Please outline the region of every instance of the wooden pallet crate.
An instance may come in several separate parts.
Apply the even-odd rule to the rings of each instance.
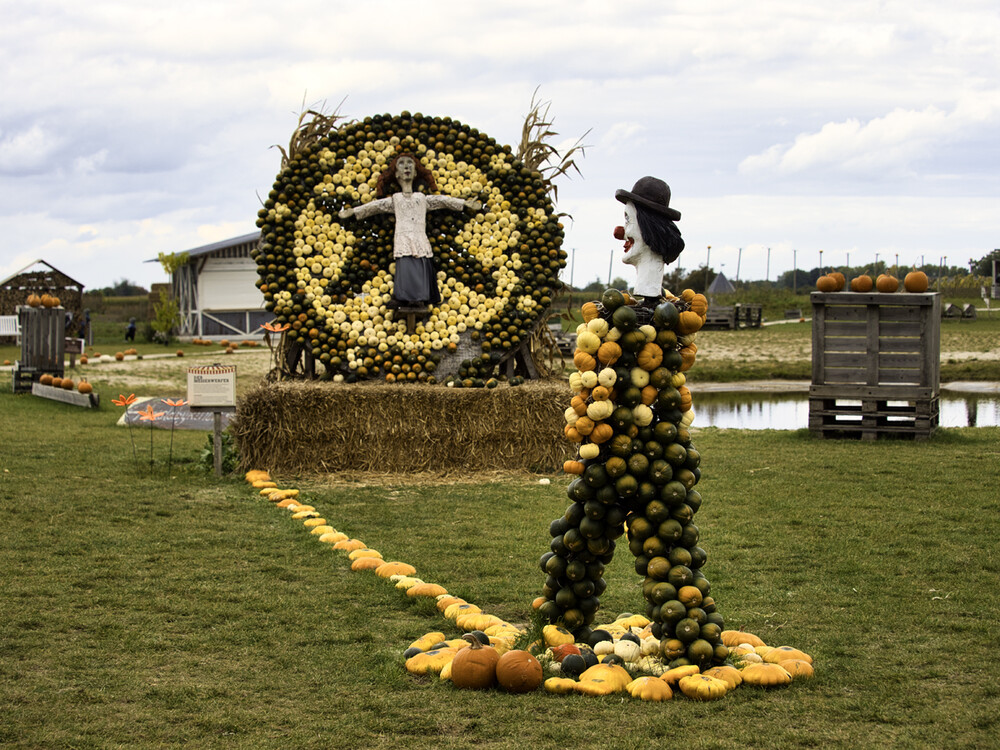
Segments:
[[[825,437],[843,437],[873,440],[885,437],[929,439],[938,425],[940,408],[939,398],[906,400],[877,397],[850,399],[810,396],[809,401],[809,429]]]
[[[825,436],[846,436],[874,439],[882,436],[928,438],[937,426],[940,379],[940,300],[939,294],[829,293],[814,292],[811,296],[813,311],[812,346],[812,382],[810,388],[810,429]]]

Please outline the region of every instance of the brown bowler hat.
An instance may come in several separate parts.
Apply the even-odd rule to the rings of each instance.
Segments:
[[[633,202],[660,213],[675,221],[681,220],[681,213],[669,207],[671,192],[669,186],[662,180],[648,175],[639,179],[633,187],[631,192],[621,189],[615,191],[615,198],[622,203]]]

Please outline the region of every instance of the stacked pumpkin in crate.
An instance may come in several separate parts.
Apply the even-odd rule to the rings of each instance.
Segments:
[[[578,455],[563,468],[575,477],[567,489],[571,505],[550,526],[551,548],[539,561],[547,580],[533,606],[551,623],[562,623],[577,641],[587,642],[605,585],[603,570],[614,554],[617,539],[626,533],[636,572],[645,579],[642,588],[652,635],[661,643],[659,656],[669,664],[721,665],[729,655],[720,638],[723,625],[702,569],[707,559],[694,518],[703,500],[695,487],[700,477],[700,459],[688,429],[694,418],[685,372],[694,364],[697,351],[696,338],[707,313],[706,297],[686,289],[679,298],[669,295],[654,308],[636,305],[620,291],[607,289],[600,301],[583,304],[574,362],[578,370],[569,377],[574,396],[566,413],[565,435],[578,445]]]
[[[849,285],[851,292],[867,293],[873,290],[882,293],[896,293],[899,288],[899,279],[892,274],[882,273],[874,281],[869,274],[862,274],[852,279]],[[847,281],[841,272],[833,272],[820,276],[817,280],[817,291],[828,293],[843,291]],[[910,293],[925,293],[929,287],[929,281],[927,275],[922,271],[911,271],[903,278],[903,288]]]

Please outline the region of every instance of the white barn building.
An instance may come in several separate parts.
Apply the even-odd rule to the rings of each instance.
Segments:
[[[273,319],[273,315],[264,309],[264,297],[255,284],[258,278],[257,265],[250,255],[260,239],[260,232],[249,234],[187,250],[189,261],[175,272],[172,281],[174,293],[179,303],[181,319],[180,335],[210,339],[217,338],[247,337],[260,334],[260,325]]]

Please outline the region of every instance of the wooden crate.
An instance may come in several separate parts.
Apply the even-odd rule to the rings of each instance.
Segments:
[[[65,310],[62,306],[53,308],[21,306],[17,309],[21,334],[21,366],[27,369],[61,375],[64,370],[65,340]]]
[[[929,437],[938,424],[940,373],[940,296],[935,293],[913,294],[851,293],[830,293],[812,292],[811,299],[813,310],[812,345],[812,382],[810,388],[810,429],[825,436],[846,436],[873,439],[880,437],[908,437],[921,439]]]
[[[881,437],[894,437],[916,439],[928,439],[939,424],[939,398],[905,401],[876,397],[856,399],[842,399],[809,396],[809,429],[825,437],[841,437],[875,440]]]

